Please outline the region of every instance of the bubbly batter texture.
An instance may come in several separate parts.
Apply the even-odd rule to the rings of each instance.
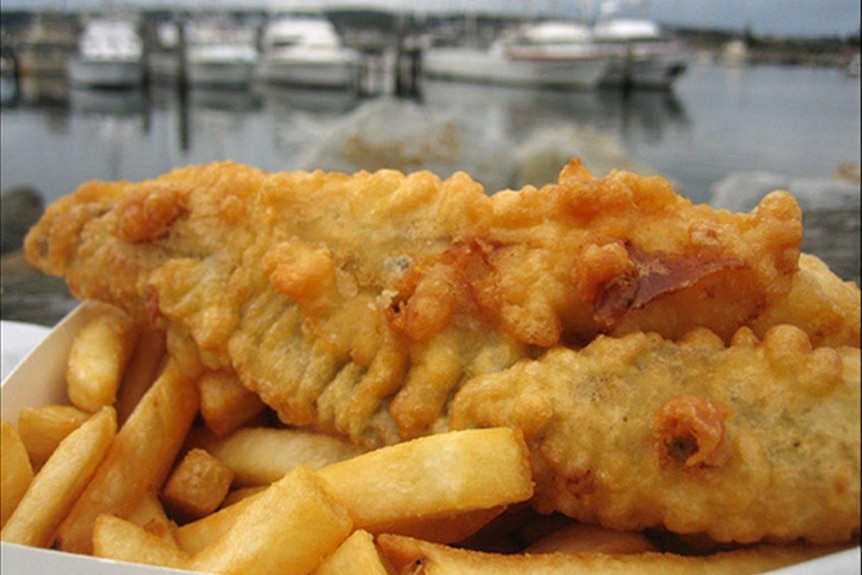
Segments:
[[[26,256],[44,272],[64,276],[77,298],[106,300],[167,331],[170,352],[191,377],[207,369],[231,369],[290,425],[309,425],[371,448],[455,427],[513,424],[524,428],[533,443],[538,506],[625,529],[661,525],[684,532],[706,531],[723,540],[801,537],[841,540],[859,526],[859,365],[844,348],[859,348],[859,288],[838,279],[816,258],[800,255],[801,211],[790,193],[772,192],[750,213],[736,214],[693,203],[676,194],[665,179],[617,172],[596,179],[575,159],[564,168],[556,185],[490,194],[463,172],[443,180],[425,171],[408,175],[388,170],[350,175],[321,172],[269,173],[230,162],[183,168],[146,182],[92,182],[52,204],[26,239]],[[827,537],[806,509],[816,507],[829,517],[844,516]],[[785,360],[775,339],[789,329],[802,341]],[[763,505],[783,506],[796,497],[797,522],[763,511]],[[783,493],[743,510],[761,487]],[[787,442],[772,448],[775,425]],[[692,515],[690,491],[703,497]],[[685,342],[709,340],[704,350]]]

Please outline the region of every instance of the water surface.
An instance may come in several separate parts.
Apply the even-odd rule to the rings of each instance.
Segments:
[[[836,69],[755,66],[735,69],[700,63],[691,67],[670,93],[605,91],[577,93],[426,81],[420,99],[407,101],[386,97],[360,99],[341,93],[280,89],[232,91],[190,91],[184,98],[172,86],[152,86],[146,91],[116,92],[27,86],[17,103],[3,105],[0,117],[0,180],[3,192],[17,185],[30,185],[53,200],[88,179],[145,179],[179,166],[228,158],[268,170],[325,168],[349,171],[390,167],[407,170],[429,168],[443,176],[460,169],[472,173],[489,191],[551,179],[567,158],[578,154],[597,175],[613,167],[658,172],[670,178],[682,192],[697,201],[708,201],[712,185],[733,171],[756,169],[803,177],[830,176],[840,163],[860,161],[860,84]]]

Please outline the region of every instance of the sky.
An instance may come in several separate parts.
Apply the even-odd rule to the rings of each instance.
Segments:
[[[835,36],[844,37],[858,33],[860,29],[860,0],[651,0],[647,1],[615,0],[621,4],[639,4],[637,8],[627,7],[626,11],[647,16],[667,25],[713,28],[741,31],[749,27],[755,34],[798,37]],[[0,0],[0,9],[33,8],[39,5],[70,10],[96,9],[110,3],[114,5],[171,7],[176,6],[234,6],[241,5],[274,7],[296,5],[307,6],[378,6],[397,9],[428,10],[461,10],[466,6],[472,6],[478,11],[504,11],[524,14],[546,10],[561,12],[578,13],[589,0],[474,0],[469,2],[462,0],[122,0]]]

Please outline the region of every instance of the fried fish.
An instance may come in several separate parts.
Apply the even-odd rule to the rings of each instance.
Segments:
[[[169,352],[190,377],[208,369],[231,369],[290,425],[309,425],[371,448],[446,429],[452,425],[490,425],[458,398],[485,376],[493,378],[562,349],[574,354],[600,337],[655,337],[672,342],[695,330],[707,330],[725,345],[742,329],[763,338],[779,323],[796,325],[814,346],[859,346],[859,324],[842,313],[859,302],[859,290],[814,267],[800,282],[801,211],[789,192],[772,192],[750,213],[736,214],[693,203],[676,194],[665,179],[616,171],[598,179],[574,159],[554,185],[488,194],[464,172],[443,180],[425,171],[408,175],[388,170],[350,175],[321,172],[268,173],[231,162],[184,168],[145,182],[92,182],[52,204],[25,240],[27,259],[47,273],[64,276],[76,297],[111,302],[139,319],[167,329]],[[545,507],[583,514],[555,493],[555,480],[571,477],[564,469],[545,476]],[[671,373],[663,370],[654,385],[675,386]],[[574,429],[579,422],[565,410],[556,414]],[[803,304],[811,293],[826,301],[812,308]],[[658,513],[658,523],[674,524],[673,515]],[[536,409],[543,410],[544,391],[537,387]],[[742,364],[721,363],[721,369],[742,369]],[[560,465],[584,466],[580,459]]]
[[[813,347],[806,333],[791,325],[771,328],[762,341],[748,328],[742,328],[727,346],[709,330],[694,330],[676,343],[653,333],[635,333],[620,337],[601,336],[578,351],[556,346],[537,360],[523,361],[504,371],[476,377],[464,384],[451,402],[451,423],[454,428],[495,425],[516,426],[523,430],[532,452],[537,509],[559,511],[583,521],[629,532],[661,526],[675,533],[706,534],[717,542],[792,541],[803,538],[815,543],[845,541],[859,531],[860,510],[860,349]]]

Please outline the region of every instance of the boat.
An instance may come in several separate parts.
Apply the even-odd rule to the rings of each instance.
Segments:
[[[245,88],[251,83],[255,66],[259,56],[257,45],[257,31],[252,27],[221,18],[211,19],[204,18],[187,22],[185,35],[186,43],[186,79],[189,85],[193,86],[235,88]]]
[[[47,11],[38,13],[33,23],[25,31],[18,54],[18,63],[21,73],[30,77],[56,77],[65,78],[69,57],[76,52],[79,31],[73,18],[57,12]]]
[[[128,88],[142,85],[144,78],[143,42],[139,33],[137,23],[132,17],[111,16],[91,19],[86,25],[78,43],[78,53],[69,60],[67,69],[69,81],[73,85],[97,88]]]
[[[422,63],[424,74],[433,78],[521,86],[587,90],[596,88],[604,77],[611,60],[592,40],[592,33],[587,27],[575,22],[563,21],[542,21],[525,24],[504,33],[487,47],[477,46],[431,47],[427,49]]]
[[[688,67],[691,54],[685,44],[664,34],[659,25],[651,20],[636,18],[614,18],[598,21],[593,28],[595,41],[609,52],[613,57],[606,75],[601,82],[603,87],[616,87],[656,89],[669,89]]]
[[[358,52],[343,45],[337,31],[332,23],[324,17],[300,15],[286,15],[273,18],[266,27],[261,41],[262,53],[256,69],[256,79],[266,83],[315,88],[342,89],[356,89],[360,81],[362,62]]]
[[[746,66],[749,62],[750,58],[749,47],[745,40],[741,39],[732,39],[723,45],[720,50],[717,58],[718,62],[727,67],[737,67]]]

